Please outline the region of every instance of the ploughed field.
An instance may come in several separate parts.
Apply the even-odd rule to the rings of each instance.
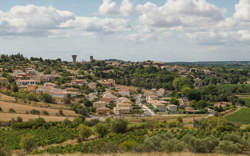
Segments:
[[[1,94],[0,97],[0,109],[1,107],[0,116],[0,122],[7,122],[13,119],[18,119],[16,118],[20,117],[24,120],[22,121],[27,121],[30,119],[35,119],[39,117],[43,118],[47,121],[62,121],[66,119],[72,120],[76,117],[78,116],[74,111],[70,110],[67,106],[54,104],[53,105],[49,104],[41,103],[21,103],[22,102],[15,103],[11,96],[9,97]]]

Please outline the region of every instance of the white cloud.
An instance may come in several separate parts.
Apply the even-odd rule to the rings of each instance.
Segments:
[[[250,22],[250,4],[249,0],[240,0],[238,4],[235,5],[235,13],[233,17],[238,20],[243,21],[245,21]]]
[[[134,11],[134,7],[132,3],[128,0],[123,0],[120,6],[117,5],[115,1],[114,3],[112,0],[103,0],[103,2],[101,6],[99,7],[99,11],[101,15],[106,16],[110,16],[108,15],[115,16],[128,16],[133,14],[135,10]]]
[[[184,27],[193,26],[206,26],[209,24],[213,24],[221,20],[223,20],[224,16],[224,14],[226,10],[222,8],[218,8],[218,7],[210,3],[209,3],[205,0],[169,0],[163,5],[158,7],[155,3],[148,2],[143,5],[139,5],[136,7],[137,11],[141,14],[140,17],[140,22],[144,23],[145,25],[149,25],[155,27],[164,27],[166,28],[171,27],[186,26]]]
[[[119,8],[116,3],[111,0],[103,0],[103,2],[101,6],[99,7],[99,11],[101,15],[118,15],[119,13]]]
[[[46,36],[57,35],[61,33],[67,35],[78,34],[108,34],[113,33],[127,31],[130,27],[127,20],[123,19],[116,18],[114,19],[110,18],[88,17],[75,16],[72,12],[66,11],[57,10],[57,9],[51,6],[43,6],[27,5],[25,6],[16,6],[11,8],[9,12],[0,12],[0,36],[14,36],[18,35],[22,36],[26,35],[27,36]]]
[[[30,5],[26,5],[28,6],[16,6],[12,8],[9,12],[1,12],[0,15],[0,31],[1,29],[0,35],[13,35],[17,34],[36,35],[46,35],[48,31],[48,29],[57,29],[60,24],[66,22],[67,20],[71,20],[74,19],[74,14],[68,11],[63,11],[57,10],[51,6],[45,7]]]

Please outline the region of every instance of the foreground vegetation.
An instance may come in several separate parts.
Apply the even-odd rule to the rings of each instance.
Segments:
[[[226,118],[230,121],[243,124],[250,124],[250,108],[243,108],[238,111],[227,116]]]
[[[129,153],[133,152],[137,153],[160,152],[178,152],[201,153],[212,153],[239,154],[249,152],[250,146],[249,129],[240,129],[240,125],[230,122],[223,118],[218,118],[214,117],[207,119],[194,120],[193,124],[193,128],[188,128],[184,126],[183,120],[180,116],[176,121],[166,122],[168,121],[148,121],[144,120],[137,123],[128,123],[127,121],[119,119],[108,119],[102,122],[97,120],[85,121],[79,118],[72,121],[56,122],[58,123],[46,122],[41,119],[35,121],[23,122],[18,122],[12,123],[11,128],[5,129],[1,129],[0,136],[2,145],[0,151],[3,156],[9,155],[9,151],[17,149],[23,149],[26,153],[39,154],[48,153],[53,154],[80,153],[90,153],[94,154],[103,153]],[[60,144],[69,139],[77,139],[77,142],[68,144]],[[55,146],[47,146],[45,145],[58,144]],[[36,148],[40,146],[45,146],[41,149]]]

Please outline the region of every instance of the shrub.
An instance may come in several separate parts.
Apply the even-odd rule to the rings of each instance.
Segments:
[[[126,141],[125,141],[120,145],[122,150],[126,152],[136,151],[136,147],[140,146],[139,145],[136,141],[132,140],[128,140]]]
[[[22,137],[20,141],[20,147],[26,151],[28,153],[32,152],[36,147],[35,137],[30,134],[27,135]]]
[[[231,142],[237,143],[241,143],[241,137],[235,134],[228,134],[224,136],[224,140],[233,141]]]
[[[236,143],[235,145],[232,141],[227,141],[225,140],[220,142],[218,147],[216,151],[228,154],[237,153],[241,153],[241,151],[240,144]]]
[[[9,111],[9,113],[16,113],[16,111],[12,108],[10,108]]]
[[[183,137],[184,142],[188,145],[188,149],[192,152],[205,153],[209,153],[213,151],[214,149],[218,144],[218,142],[216,138],[212,137],[207,137],[202,139],[198,138],[196,138],[193,136],[187,135]]]
[[[112,122],[112,126],[111,127],[113,132],[118,133],[124,133],[125,132],[127,128],[128,122],[120,119],[119,120],[115,120]]]
[[[49,112],[45,110],[41,113],[44,115],[49,115]]]
[[[55,99],[50,95],[46,93],[43,93],[43,95],[42,93],[40,97],[43,102],[50,103],[55,103]]]
[[[32,109],[30,113],[34,115],[40,115],[40,111],[35,109]]]
[[[63,110],[60,109],[59,111],[59,115],[62,116],[64,116]]]
[[[2,140],[0,140],[0,156],[11,156],[11,155],[10,151],[6,149]]]
[[[103,123],[98,123],[95,127],[95,131],[98,135],[98,136],[102,138],[107,135],[108,131],[108,127]]]
[[[91,136],[92,132],[92,130],[87,126],[83,124],[82,124],[78,126],[79,136],[80,139],[83,140],[84,140]]]
[[[90,127],[92,127],[99,123],[100,121],[97,119],[93,119],[89,121],[85,121],[84,124]]]
[[[178,126],[178,123],[175,121],[171,121],[173,122],[169,122],[168,125],[169,128],[174,128]]]
[[[18,123],[23,122],[23,119],[21,117],[17,117],[17,122],[20,122]]]

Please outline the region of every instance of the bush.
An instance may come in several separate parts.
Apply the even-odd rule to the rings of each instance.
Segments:
[[[6,149],[2,140],[0,140],[0,156],[11,156],[11,155],[10,151]]]
[[[234,143],[241,143],[241,137],[235,134],[228,134],[224,136],[224,140],[231,141]]]
[[[10,108],[9,111],[9,113],[16,113],[16,111],[12,108]]]
[[[30,113],[34,115],[40,115],[40,111],[35,109],[32,109]]]
[[[208,137],[200,139],[201,138],[196,138],[193,136],[187,135],[183,137],[184,142],[188,145],[188,149],[192,152],[205,153],[209,153],[213,151],[214,149],[218,144],[218,142],[216,138],[212,137]]]
[[[49,112],[45,110],[45,111],[42,112],[43,115],[49,115]]]
[[[98,119],[93,119],[89,121],[85,121],[84,124],[90,127],[92,127],[96,125],[100,122]]]
[[[112,122],[112,126],[111,127],[113,132],[118,133],[122,133],[126,132],[127,127],[128,123],[129,122],[120,119],[119,120],[115,120]]]
[[[22,137],[20,141],[20,147],[26,151],[28,153],[32,152],[36,147],[35,137],[30,134],[27,135]]]
[[[82,124],[78,126],[79,136],[80,139],[83,140],[84,140],[91,136],[92,132],[92,130],[87,126],[83,124]]]
[[[228,154],[237,153],[241,153],[241,148],[240,144],[236,143],[235,145],[232,141],[227,141],[225,140],[220,142],[218,147],[216,151],[219,152],[225,153]]]
[[[98,135],[98,136],[102,138],[107,135],[108,131],[108,129],[107,125],[106,125],[103,123],[98,123],[95,127],[95,131]]]
[[[40,97],[43,102],[50,103],[55,103],[55,102],[54,98],[50,95],[46,93],[43,93],[43,95],[42,93]]]
[[[139,145],[136,141],[132,140],[128,140],[124,142],[120,145],[120,146],[123,151],[127,152],[136,151],[136,149]]]
[[[59,111],[59,115],[62,116],[64,116],[63,110],[60,109]]]
[[[167,152],[180,152],[184,150],[184,143],[181,142],[176,139],[171,139],[167,140],[161,141],[160,146],[161,144],[161,150]]]
[[[22,121],[23,123],[23,119],[21,117],[17,117],[17,122],[21,123]]]

